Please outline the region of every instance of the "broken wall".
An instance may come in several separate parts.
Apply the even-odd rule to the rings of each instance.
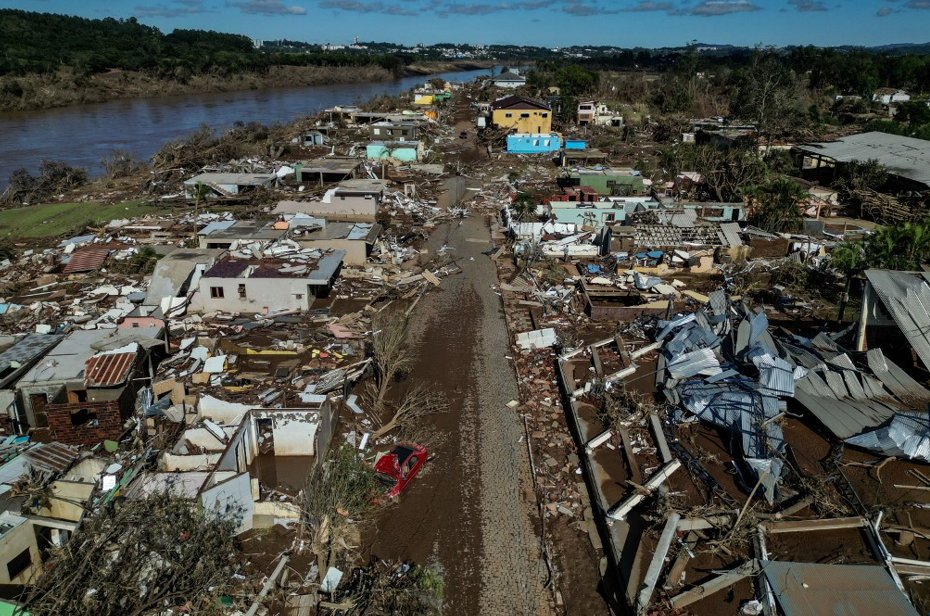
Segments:
[[[48,505],[39,509],[38,514],[45,517],[78,522],[82,519],[85,512],[84,505],[89,499],[95,488],[95,483],[58,480],[51,483]]]
[[[317,456],[317,443],[318,433],[321,421],[321,412],[314,410],[300,410],[286,411],[282,410],[266,411],[252,411],[252,421],[260,419],[272,419],[275,456]]]
[[[53,439],[65,444],[94,446],[105,440],[119,440],[124,431],[123,425],[124,421],[120,399],[100,402],[82,402],[62,404],[51,404],[47,406],[48,423]]]
[[[205,510],[214,512],[217,516],[236,516],[240,520],[237,530],[238,534],[253,528],[254,502],[251,487],[251,476],[247,473],[241,473],[204,490],[201,495],[201,501]]]

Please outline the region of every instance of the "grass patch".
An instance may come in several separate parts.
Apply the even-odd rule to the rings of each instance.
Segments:
[[[142,201],[128,201],[114,204],[104,204],[92,202],[78,203],[45,204],[0,211],[0,237],[23,238],[34,237],[34,238],[55,236],[77,230],[85,225],[106,223],[113,219],[138,217],[148,214],[153,215],[164,214],[173,211],[169,208],[148,205]]]

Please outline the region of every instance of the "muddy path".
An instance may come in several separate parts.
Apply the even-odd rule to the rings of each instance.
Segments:
[[[519,396],[515,376],[508,355],[510,342],[499,297],[491,287],[496,283],[496,267],[485,253],[491,246],[489,229],[482,215],[443,225],[432,234],[426,248],[432,256],[445,245],[463,271],[443,280],[442,287],[429,292],[411,316],[411,344],[416,347],[417,364],[401,387],[421,381],[449,396],[452,412],[431,419],[445,437],[434,450],[437,456],[397,506],[383,511],[376,520],[372,556],[434,563],[445,573],[446,614],[547,614],[547,594],[543,587],[548,573],[540,554],[540,542],[532,520],[532,486],[522,420],[506,404]],[[452,177],[443,200],[454,202],[476,182]]]

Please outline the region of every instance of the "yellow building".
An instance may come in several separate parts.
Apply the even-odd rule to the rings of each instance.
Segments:
[[[434,101],[434,95],[418,95],[416,99],[413,102],[414,105],[425,106],[429,106],[433,105]]]
[[[493,125],[502,128],[508,128],[515,132],[537,134],[551,132],[551,110],[548,105],[520,96],[508,96],[492,103],[491,108],[492,115],[491,120]]]

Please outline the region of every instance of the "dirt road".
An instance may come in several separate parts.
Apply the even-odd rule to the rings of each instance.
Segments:
[[[436,425],[447,437],[436,450],[438,457],[406,495],[401,505],[382,513],[378,520],[373,555],[437,563],[445,573],[447,614],[517,615],[546,614],[549,610],[545,582],[547,569],[540,557],[539,539],[533,523],[531,480],[522,421],[506,404],[517,397],[517,384],[508,358],[509,339],[499,297],[491,287],[497,281],[494,263],[483,252],[490,248],[489,230],[483,217],[475,216],[440,228],[430,238],[428,249],[433,254],[444,245],[450,247],[464,273],[445,279],[441,288],[428,294],[411,316],[418,363],[406,382],[428,382],[451,397],[453,412],[438,418]]]

